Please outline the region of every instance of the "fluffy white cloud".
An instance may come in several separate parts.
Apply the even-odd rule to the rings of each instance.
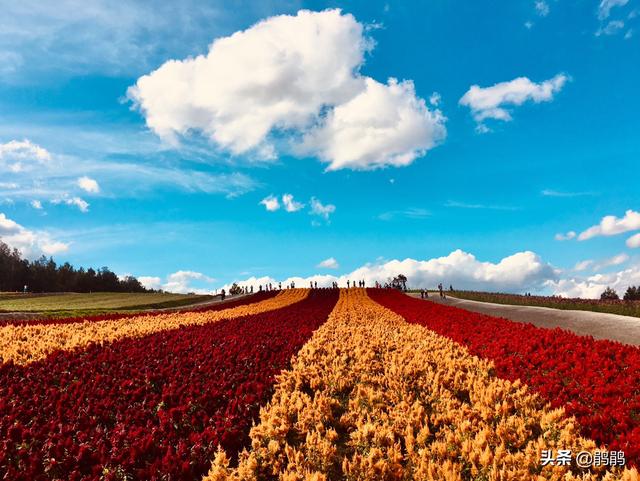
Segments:
[[[154,289],[156,290],[161,288],[162,284],[162,280],[160,277],[152,276],[141,276],[137,277],[138,281],[147,289]]]
[[[74,206],[78,208],[81,212],[86,213],[89,211],[89,205],[86,201],[79,197],[70,197],[67,195],[63,195],[63,196],[52,200],[51,202],[54,204],[62,204],[70,206]]]
[[[30,203],[30,204],[34,209],[38,210],[42,210],[43,208],[41,201],[37,200],[32,200]]]
[[[337,276],[329,275],[315,275],[307,277],[292,277],[282,280],[283,286],[289,285],[293,280],[298,287],[308,287],[310,281],[318,282],[318,286],[328,287],[336,280],[340,286],[346,286],[347,281],[365,280],[368,286],[372,286],[375,282],[385,283],[391,278],[401,273],[408,277],[410,286],[434,288],[440,282],[462,289],[492,290],[514,292],[539,289],[545,286],[547,282],[557,280],[559,274],[552,266],[544,262],[533,252],[520,252],[504,258],[496,263],[478,261],[475,256],[457,249],[447,256],[426,260],[411,259],[383,261],[365,265],[349,273]],[[253,286],[255,290],[263,282],[256,282],[253,278],[238,282],[242,285]],[[261,278],[270,282],[277,283],[273,278]]]
[[[535,3],[535,7],[538,14],[543,17],[548,15],[550,11],[549,5],[548,5],[546,1],[542,0],[537,0]]]
[[[322,161],[329,164],[326,170],[337,170],[347,168],[355,170],[366,170],[389,166],[399,167],[409,165],[417,158],[422,156],[446,137],[445,119],[439,110],[430,111],[423,100],[416,96],[412,81],[399,82],[393,78],[385,85],[367,77],[365,89],[349,101],[337,106],[327,114],[322,125],[308,133],[300,146],[301,152],[317,154]]]
[[[359,70],[374,43],[365,34],[365,28],[352,16],[335,9],[316,12],[302,10],[296,14],[270,17],[247,29],[213,41],[207,54],[183,60],[170,60],[155,71],[140,78],[128,91],[128,96],[143,114],[150,129],[170,143],[177,144],[180,138],[194,131],[204,133],[218,146],[235,154],[254,153],[261,157],[272,158],[276,156],[278,140],[289,140],[298,154],[317,155],[333,170],[341,168],[367,169],[389,165],[406,165],[423,154],[445,136],[444,118],[438,111],[430,112],[422,99],[417,98],[412,83],[392,80],[386,85],[360,75]],[[300,145],[294,142],[299,136],[305,140]]]
[[[175,141],[176,137],[192,129],[202,130],[218,144],[238,154],[261,146],[273,128],[298,128],[308,125],[323,106],[339,104],[349,99],[362,89],[362,79],[354,73],[364,61],[364,55],[373,45],[363,34],[363,26],[350,15],[342,15],[339,10],[327,10],[322,12],[300,11],[296,16],[282,15],[268,18],[246,30],[216,40],[211,44],[208,54],[184,60],[170,60],[152,73],[139,78],[135,86],[129,88],[129,95],[144,112],[148,126],[160,136]]]
[[[43,255],[52,255],[68,251],[69,244],[52,239],[51,235],[45,231],[33,231],[26,228],[9,218],[4,213],[0,213],[0,240],[13,248],[17,248],[26,258],[34,258]]]
[[[629,261],[630,257],[625,253],[621,253],[609,258],[603,259],[599,261],[589,260],[585,260],[577,263],[574,268],[575,271],[583,271],[589,269],[596,271],[604,269],[608,267],[617,266],[621,265]]]
[[[638,233],[627,239],[626,244],[629,248],[640,248],[640,233]]]
[[[546,285],[554,294],[566,297],[599,298],[601,294],[607,287],[611,287],[615,290],[622,296],[628,287],[632,285],[640,285],[640,264],[634,264],[621,271],[605,274],[595,274],[586,278],[566,278],[549,281]]]
[[[570,240],[576,238],[577,234],[575,231],[569,231],[566,233],[557,233],[555,236],[555,240],[560,241],[565,241]]]
[[[605,26],[598,29],[595,34],[596,36],[607,35],[614,35],[624,28],[625,24],[623,21],[617,20],[613,20],[608,22]]]
[[[272,212],[276,211],[280,208],[280,204],[278,198],[272,195],[260,200],[260,204],[265,206],[266,210]]]
[[[45,149],[27,139],[21,141],[13,140],[0,145],[0,172],[5,171],[15,173],[30,171],[46,163],[51,160],[51,154]]]
[[[339,264],[337,260],[333,257],[330,257],[320,262],[316,267],[320,268],[331,269],[335,269],[339,268]]]
[[[479,124],[481,132],[488,129],[481,123],[487,119],[492,119],[506,121],[512,121],[511,113],[505,108],[509,105],[519,106],[529,100],[536,103],[552,101],[555,93],[560,91],[569,79],[565,74],[559,74],[554,77],[540,83],[536,83],[525,77],[520,77],[513,80],[496,84],[490,87],[483,88],[473,84],[459,101],[460,105],[467,106],[471,109],[474,118]]]
[[[601,0],[598,9],[598,17],[601,21],[609,17],[611,10],[615,7],[619,7],[623,6],[627,4],[629,0]]]
[[[590,239],[597,236],[611,236],[635,230],[640,230],[640,213],[630,209],[625,212],[625,217],[619,218],[613,215],[609,215],[602,218],[599,224],[590,227],[578,235],[578,240],[582,241]]]
[[[323,218],[328,222],[330,215],[334,213],[336,209],[335,205],[329,204],[322,204],[319,200],[312,196],[311,201],[311,207],[310,214],[313,215],[319,216]]]
[[[213,289],[194,286],[193,283],[198,282],[205,285],[210,284],[216,280],[200,272],[188,271],[184,271],[180,270],[167,276],[166,282],[161,285],[161,288],[166,291],[176,293],[187,293],[192,292],[202,294],[211,293]],[[157,278],[146,278],[148,283],[150,279],[154,282]]]
[[[304,206],[304,204],[299,202],[295,201],[292,194],[282,194],[282,202],[284,209],[288,212],[295,212],[301,210]]]
[[[98,183],[96,180],[86,176],[83,176],[77,179],[77,184],[80,188],[88,193],[96,194],[100,192],[100,188]]]

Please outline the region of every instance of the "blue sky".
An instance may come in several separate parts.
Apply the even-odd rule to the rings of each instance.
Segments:
[[[32,257],[45,253],[78,265],[110,266],[114,271],[142,277],[150,285],[178,290],[214,289],[233,281],[316,277],[321,282],[358,276],[374,281],[403,270],[416,285],[443,282],[463,287],[594,296],[609,283],[620,290],[640,282],[639,157],[640,3],[636,0],[570,0],[475,2],[241,2],[230,8],[222,2],[131,2],[118,8],[106,1],[76,2],[68,0],[52,7],[29,1],[10,6],[0,22],[0,237]],[[270,195],[278,199],[278,210],[265,208]],[[282,195],[294,196],[287,211]]]

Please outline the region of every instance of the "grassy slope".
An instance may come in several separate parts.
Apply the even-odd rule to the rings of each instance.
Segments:
[[[583,310],[587,311],[609,313],[636,317],[640,317],[640,301],[627,302],[623,301],[604,301],[588,299],[575,299],[557,298],[541,296],[525,296],[509,294],[468,291],[457,291],[449,293],[453,296],[462,299],[500,304],[545,307],[569,310]]]
[[[93,311],[132,310],[172,307],[177,307],[211,299],[212,296],[189,295],[160,293],[73,293],[42,295],[20,295],[0,293],[0,311],[43,312]]]

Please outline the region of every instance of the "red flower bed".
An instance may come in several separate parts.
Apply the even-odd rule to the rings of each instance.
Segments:
[[[607,445],[609,449],[624,450],[629,465],[640,466],[640,349],[611,341],[598,340],[559,329],[546,329],[505,319],[474,313],[461,309],[412,298],[393,290],[369,289],[368,294],[376,301],[400,315],[410,322],[420,324],[465,346],[475,355],[491,360],[495,363],[497,376],[512,380],[521,379],[556,407],[564,407],[567,413],[575,416],[582,426],[582,434]]]
[[[78,480],[196,480],[206,473],[219,444],[232,456],[249,443],[248,432],[259,412],[259,407],[267,402],[272,393],[275,375],[289,366],[290,359],[327,318],[337,299],[338,290],[314,290],[307,299],[277,311],[163,332],[136,339],[127,339],[102,346],[92,345],[87,350],[72,352],[57,351],[46,360],[26,366],[18,366],[8,363],[0,367],[0,479],[34,481],[54,479]]]
[[[11,325],[41,325],[60,324],[84,322],[93,322],[118,319],[137,317],[141,315],[156,316],[166,314],[172,311],[158,311],[144,312],[133,313],[112,313],[92,316],[61,318],[35,319],[20,319],[16,320],[12,319],[4,320],[0,320],[0,326]],[[200,307],[188,308],[176,308],[175,311],[186,312],[204,312],[221,310],[262,301],[274,297],[279,291],[263,291],[237,299]]]

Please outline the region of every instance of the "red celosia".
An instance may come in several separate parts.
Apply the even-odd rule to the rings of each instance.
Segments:
[[[624,450],[628,464],[640,466],[640,348],[611,341],[598,340],[559,329],[546,329],[527,324],[475,313],[453,307],[409,297],[395,290],[369,289],[368,293],[376,301],[404,317],[407,321],[420,324],[465,346],[474,354],[494,361],[497,376],[512,380],[520,379],[545,398],[555,407],[564,407],[568,414],[575,416],[581,425],[583,434],[615,450]]]
[[[120,479],[195,480],[205,474],[219,444],[232,456],[249,443],[248,432],[262,405],[270,399],[276,374],[289,366],[290,359],[327,318],[337,299],[337,290],[314,290],[307,299],[288,307],[261,314],[157,333],[142,338],[126,339],[102,346],[94,344],[85,350],[72,352],[58,351],[45,360],[25,366],[6,364],[0,366],[0,479],[37,481],[51,479],[80,480]]]

